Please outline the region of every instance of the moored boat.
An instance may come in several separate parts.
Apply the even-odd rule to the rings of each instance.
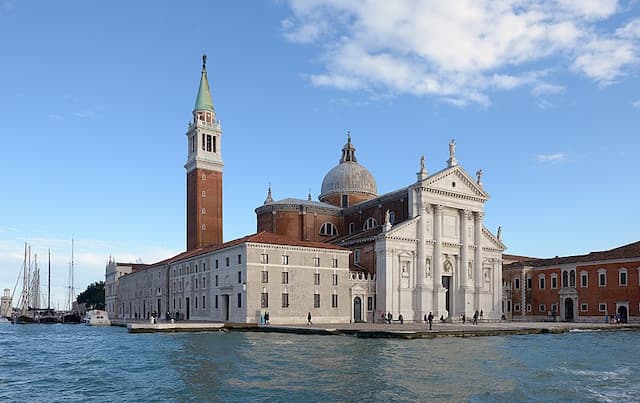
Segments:
[[[87,326],[111,326],[107,311],[101,310],[93,309],[95,310],[90,310],[86,312],[85,317],[83,321]]]

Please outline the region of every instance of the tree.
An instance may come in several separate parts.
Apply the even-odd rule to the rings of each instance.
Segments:
[[[96,309],[104,309],[105,305],[105,298],[104,281],[98,281],[100,282],[95,282],[89,285],[86,290],[79,294],[77,298],[77,303],[85,303],[89,306],[92,306]]]

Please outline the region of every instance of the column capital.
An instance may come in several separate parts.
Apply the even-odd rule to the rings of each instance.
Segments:
[[[433,205],[434,211],[435,209],[436,214],[441,214],[444,209],[444,206],[439,204],[435,205]]]
[[[474,215],[475,219],[479,221],[483,219],[484,215],[484,212],[480,211],[476,212],[474,212]]]
[[[465,209],[461,209],[460,211],[463,219],[471,220],[473,216],[473,212],[471,210]]]

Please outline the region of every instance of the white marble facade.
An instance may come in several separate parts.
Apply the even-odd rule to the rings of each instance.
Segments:
[[[504,244],[483,226],[484,204],[489,196],[482,188],[480,171],[475,181],[452,158],[444,170],[429,176],[422,166],[415,184],[407,188],[410,204],[409,219],[394,226],[385,222],[384,231],[375,239],[377,312],[391,313],[395,319],[401,313],[406,320],[420,320],[431,311],[436,319],[442,317],[459,320],[463,314],[470,319],[476,310],[482,311],[484,319],[499,319],[502,314],[502,253],[505,249]]]

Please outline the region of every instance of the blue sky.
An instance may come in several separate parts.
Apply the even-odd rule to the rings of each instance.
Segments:
[[[450,138],[456,138],[458,162],[472,175],[481,167],[485,187],[492,197],[486,205],[485,225],[495,232],[499,224],[509,253],[546,257],[606,249],[638,240],[638,162],[640,115],[640,13],[638,1],[582,1],[341,1],[127,2],[49,2],[0,0],[0,277],[0,288],[14,288],[26,240],[42,262],[51,247],[54,303],[63,305],[72,235],[76,238],[76,285],[79,290],[102,278],[109,254],[121,261],[141,260],[149,264],[185,249],[185,192],[186,128],[195,101],[202,53],[206,53],[213,101],[223,129],[225,240],[255,232],[255,208],[263,203],[270,182],[275,198],[318,196],[323,175],[337,163],[349,129],[361,163],[373,173],[381,194],[413,183],[422,153],[430,173],[444,168]]]

